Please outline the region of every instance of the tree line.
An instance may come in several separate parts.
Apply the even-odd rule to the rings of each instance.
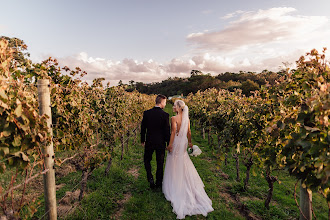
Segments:
[[[198,90],[203,91],[209,88],[224,89],[231,91],[238,89],[242,90],[242,93],[246,95],[251,95],[251,91],[255,91],[260,89],[262,85],[268,84],[273,85],[285,74],[285,71],[274,72],[266,70],[264,70],[260,73],[251,72],[247,72],[241,71],[237,73],[229,72],[222,73],[215,76],[213,76],[209,73],[205,74],[199,70],[192,70],[189,77],[184,78],[180,77],[170,77],[167,79],[160,82],[149,83],[149,84],[141,82],[134,82],[132,79],[127,86],[127,91],[131,91],[136,90],[142,93],[151,94],[163,94],[167,96],[181,95],[186,96],[190,93],[195,94]],[[123,85],[122,80],[118,84]]]

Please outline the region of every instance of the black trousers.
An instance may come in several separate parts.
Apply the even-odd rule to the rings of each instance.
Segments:
[[[156,179],[156,185],[160,185],[162,184],[163,176],[163,169],[164,163],[165,149],[161,149],[145,148],[144,157],[144,163],[147,174],[147,178],[149,182],[152,178],[153,180],[153,176],[151,172],[151,163],[153,152],[156,151],[156,160],[157,164]]]

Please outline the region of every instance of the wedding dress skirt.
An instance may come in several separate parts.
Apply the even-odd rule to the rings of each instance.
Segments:
[[[186,150],[188,141],[186,135],[182,136],[175,136],[173,143],[173,148],[172,152],[167,154],[163,183],[163,192],[167,200],[171,202],[173,208],[173,212],[177,214],[177,219],[183,219],[187,215],[192,215],[201,214],[207,217],[207,213],[213,211],[212,202],[205,192],[203,183]]]

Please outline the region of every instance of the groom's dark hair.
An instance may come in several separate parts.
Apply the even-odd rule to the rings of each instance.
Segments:
[[[163,99],[166,99],[166,96],[159,94],[158,96],[157,94],[156,100],[156,104],[160,104]]]

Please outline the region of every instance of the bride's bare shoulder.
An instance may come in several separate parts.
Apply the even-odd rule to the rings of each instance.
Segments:
[[[172,122],[175,122],[177,120],[177,116],[172,116],[171,119]]]

